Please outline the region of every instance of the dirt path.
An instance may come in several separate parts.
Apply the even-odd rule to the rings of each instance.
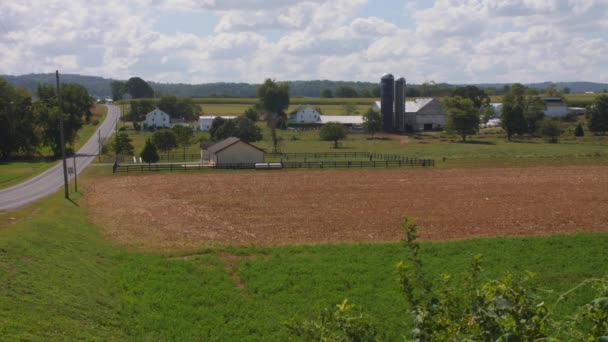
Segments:
[[[403,214],[418,217],[422,240],[458,239],[487,236],[538,235],[584,231],[608,231],[608,167],[561,167],[557,168],[530,168],[463,170],[432,170],[304,171],[247,172],[207,174],[177,174],[122,176],[100,179],[89,187],[87,198],[92,220],[100,226],[107,237],[127,244],[151,247],[195,247],[203,243],[256,244],[263,245],[357,241],[397,241],[403,237],[399,224]]]

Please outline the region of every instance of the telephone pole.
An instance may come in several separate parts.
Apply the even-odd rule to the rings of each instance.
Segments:
[[[58,104],[59,112],[59,120],[60,140],[63,168],[65,198],[69,199],[68,179],[66,158],[65,145],[64,129],[63,110],[60,89],[59,74],[57,69],[56,74],[56,87]]]

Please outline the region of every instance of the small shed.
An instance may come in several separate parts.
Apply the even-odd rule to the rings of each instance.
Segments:
[[[249,164],[262,163],[264,160],[265,151],[253,145],[243,141],[235,137],[230,137],[207,148],[209,160],[209,162],[216,165],[235,164]]]

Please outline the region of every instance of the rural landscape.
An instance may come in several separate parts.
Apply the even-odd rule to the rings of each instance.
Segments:
[[[608,341],[608,79],[603,78],[604,66],[581,52],[591,71],[572,58],[567,66],[582,68],[579,75],[566,68],[551,76],[542,62],[494,64],[496,77],[472,73],[451,48],[452,61],[425,65],[429,56],[444,53],[443,47],[426,47],[405,59],[399,44],[407,37],[444,39],[422,23],[435,11],[456,18],[468,2],[407,3],[399,15],[416,20],[414,30],[363,0],[357,5],[325,0],[280,4],[270,10],[262,3],[241,1],[237,10],[231,4],[127,4],[123,11],[107,10],[112,18],[150,9],[166,11],[152,17],[153,30],[134,16],[100,32],[140,22],[141,28],[129,28],[133,45],[150,53],[128,62],[106,52],[104,73],[88,55],[55,56],[53,67],[34,68],[28,59],[39,50],[20,51],[19,32],[42,35],[41,31],[3,20],[2,10],[20,19],[35,5],[0,5],[0,45],[8,43],[19,56],[0,71],[0,341],[102,340],[119,341]],[[571,15],[581,22],[599,8],[568,3],[569,12],[521,3],[506,8],[494,1],[481,1],[474,10],[492,17],[503,32],[481,33],[479,39],[523,32],[541,33],[541,27],[526,23],[529,11],[564,20]],[[336,50],[370,45],[365,57],[357,61],[371,69],[355,67],[356,51],[326,69]],[[458,39],[470,30],[448,30],[452,46],[476,51],[465,56],[468,61],[487,54]],[[204,41],[210,51],[182,51],[184,45],[200,46],[201,35],[186,30],[205,27],[202,21],[213,22]],[[390,61],[376,56],[370,49],[383,42],[396,49]],[[119,49],[123,35],[105,36],[103,44]],[[91,54],[100,53],[95,32],[87,31]],[[313,45],[304,35],[318,29],[326,35]],[[170,45],[173,52],[152,63],[155,51]],[[553,56],[551,46],[529,53],[536,58]],[[191,55],[210,66],[180,65]],[[291,50],[322,57],[298,56],[304,64],[291,60]],[[317,25],[312,26],[289,17],[296,12]],[[255,43],[265,47],[269,53],[250,55]],[[347,6],[376,14],[358,18]],[[573,38],[590,39],[585,32],[573,29]],[[137,35],[155,38],[148,43],[134,42]],[[52,56],[59,43],[47,47],[43,56]],[[503,16],[517,18],[517,31]],[[243,8],[252,11],[250,21],[244,20]],[[329,19],[322,14],[330,9],[337,16]],[[546,27],[562,30],[553,20]],[[65,17],[47,23],[68,23]],[[592,44],[606,44],[603,35]],[[249,58],[244,64],[233,53]],[[97,5],[79,4],[92,11]],[[348,73],[338,74],[349,63]]]

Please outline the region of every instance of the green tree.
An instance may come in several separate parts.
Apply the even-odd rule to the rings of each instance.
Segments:
[[[133,99],[146,98],[154,98],[154,92],[148,83],[139,77],[131,77],[125,84],[125,88],[130,95]]]
[[[117,81],[112,81],[110,85],[111,85],[112,98],[116,101],[122,99],[124,94],[127,93],[126,83],[125,82]]]
[[[131,121],[135,125],[136,122],[140,122],[145,120],[145,115],[150,112],[156,108],[154,101],[147,99],[142,99],[140,100],[134,100],[130,101],[130,110],[128,114],[124,118],[125,121]]]
[[[160,158],[158,153],[157,148],[154,144],[150,139],[147,139],[144,148],[141,153],[140,156],[143,162],[148,163],[154,163],[158,162]]]
[[[259,111],[254,107],[248,107],[243,114],[243,116],[249,119],[254,122],[260,121],[259,120]]]
[[[539,96],[529,95],[524,97],[524,118],[526,122],[526,128],[528,133],[533,134],[538,130],[539,124],[543,119],[544,117],[545,104]]]
[[[189,146],[192,142],[194,136],[194,132],[192,128],[188,126],[176,125],[171,129],[174,134],[175,135],[177,144],[181,147],[185,147]]]
[[[458,87],[453,91],[451,96],[454,97],[458,96],[462,98],[470,99],[475,107],[479,109],[485,104],[489,104],[490,100],[489,96],[487,95],[485,91],[475,86],[469,85],[464,87]]]
[[[279,84],[270,79],[266,79],[264,83],[258,87],[257,92],[260,103],[260,107],[265,111],[268,125],[271,129],[271,133],[273,142],[273,151],[277,151],[278,143],[278,138],[276,134],[276,128],[280,121],[286,122],[286,116],[285,111],[289,106],[290,99],[289,94],[289,87],[288,83],[281,83]]]
[[[227,120],[222,117],[217,116],[219,117],[215,117],[213,121],[209,130],[209,133],[212,138],[215,136],[215,133]]]
[[[541,122],[539,131],[542,137],[547,138],[550,143],[557,143],[561,134],[561,129],[559,121],[555,119],[545,119]]]
[[[335,97],[342,98],[355,98],[359,96],[357,91],[353,88],[348,86],[341,86],[335,90]]]
[[[112,150],[118,155],[133,155],[134,151],[133,144],[132,146],[132,141],[128,134],[124,132],[118,132],[114,137],[111,144]]]
[[[587,113],[588,117],[588,126],[590,131],[596,134],[605,134],[608,130],[608,95],[602,95],[597,97],[593,103],[588,109]]]
[[[446,107],[446,111],[448,115],[446,123],[446,127],[448,130],[457,132],[461,137],[463,142],[466,141],[466,136],[478,133],[480,121],[479,111],[472,100],[458,96],[454,96],[445,99],[444,103]]]
[[[517,82],[512,87],[508,87],[509,91],[504,95],[503,106],[501,114],[501,123],[503,128],[506,131],[509,142],[514,134],[524,134],[527,130],[527,124],[524,115],[525,106],[524,99],[525,87]]]
[[[211,135],[212,140],[217,141],[223,140],[229,137],[234,136],[235,132],[235,121],[232,119],[222,119],[222,121],[218,121],[217,127],[216,128]],[[212,125],[212,129],[214,123],[216,123],[215,119]]]
[[[177,140],[175,134],[171,130],[163,129],[164,130],[159,130],[155,132],[152,136],[152,141],[157,148],[162,151],[168,151],[177,147]]]
[[[371,135],[372,139],[376,133],[382,131],[382,116],[380,112],[375,111],[370,107],[363,117],[364,122],[363,126],[366,132]]]
[[[175,96],[162,96],[157,105],[158,108],[169,115],[172,118],[177,118],[179,114],[178,111],[178,98]]]
[[[32,151],[38,143],[36,120],[35,112],[32,107],[31,97],[25,89],[14,87],[4,80],[0,78],[0,159],[7,159],[14,153],[28,153]]]
[[[493,106],[489,105],[483,105],[480,111],[480,119],[481,123],[486,124],[489,120],[494,118],[495,114],[495,110]]]
[[[329,122],[323,126],[320,130],[320,139],[324,141],[334,141],[334,148],[338,148],[338,144],[339,140],[346,139],[348,134],[348,129],[344,125],[337,122]]]
[[[59,109],[54,87],[47,85],[39,85],[37,88],[37,95],[40,100],[36,107],[37,122],[41,130],[41,136],[43,143],[50,147],[56,156],[60,155],[61,150],[59,124]],[[66,142],[74,143],[78,130],[83,126],[83,117],[90,108],[92,104],[92,100],[86,91],[83,86],[72,84],[63,84],[61,88],[64,128],[64,136]]]
[[[260,127],[257,126],[254,121],[244,117],[239,117],[230,121],[234,122],[234,126],[232,136],[236,137],[246,142],[254,142],[262,140],[262,135]]]
[[[331,89],[327,89],[327,88],[322,90],[320,95],[322,99],[323,98],[333,98],[333,94]]]

